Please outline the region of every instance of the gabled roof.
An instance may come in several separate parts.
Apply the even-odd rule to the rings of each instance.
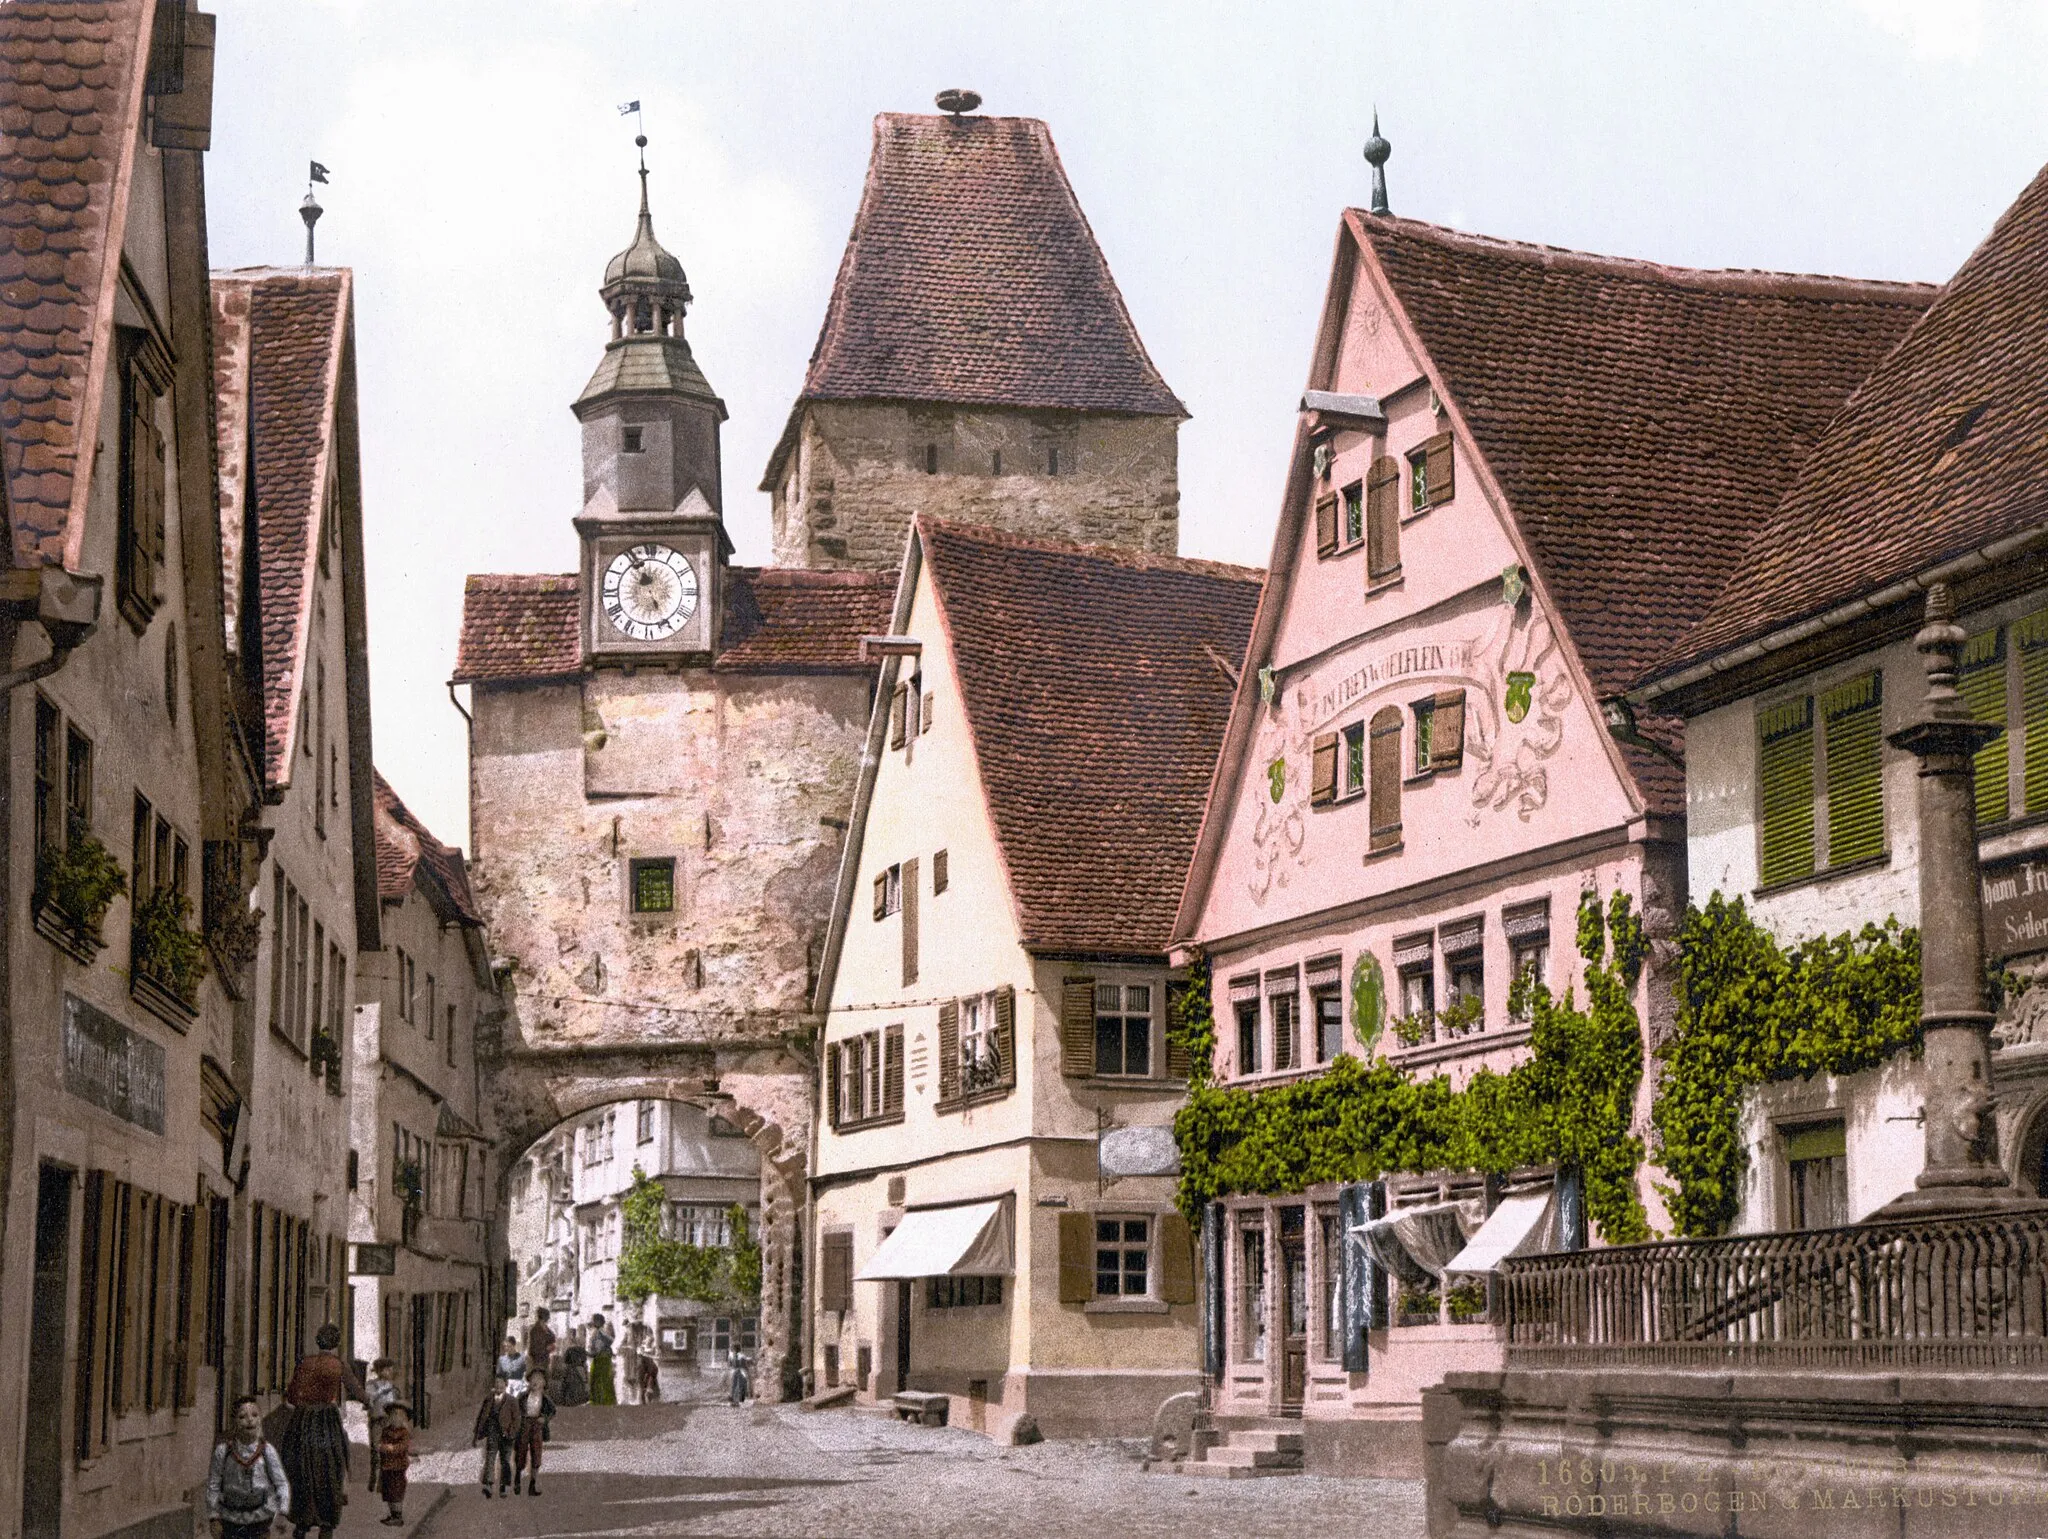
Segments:
[[[460,850],[443,845],[409,810],[379,771],[375,774],[376,812],[376,858],[379,896],[383,902],[402,902],[418,885],[443,921],[481,927],[483,921],[468,883],[465,860]]]
[[[1746,545],[1841,405],[1928,306],[1931,286],[1754,271],[1697,270],[1497,240],[1351,209],[1345,223],[1384,274],[1450,402],[1504,493],[1514,521],[1599,693],[1618,693],[1680,637],[1720,591]]]
[[[875,666],[860,659],[859,637],[886,629],[895,573],[827,572],[780,568],[728,567],[720,649],[713,663],[714,671],[775,673],[868,672]],[[454,683],[534,683],[577,676],[582,672],[580,586],[577,574],[476,574],[468,577]]]
[[[273,790],[288,783],[299,695],[303,686],[320,528],[330,468],[337,453],[345,352],[351,320],[351,274],[345,269],[249,269],[213,275],[218,359],[240,359],[241,369],[216,368],[217,421],[247,425],[247,464],[241,444],[230,445],[220,458],[223,477],[234,475],[237,484],[222,487],[224,517],[239,517],[226,543],[239,548],[252,510],[258,531],[256,576],[261,630],[266,785]],[[242,477],[253,475],[253,508],[242,507]]]
[[[1652,676],[1667,676],[2013,534],[2048,522],[2048,172],[2040,172],[1946,285],[1923,318],[1838,413],[1706,614],[1655,662]]]
[[[1187,413],[1151,361],[1065,173],[1046,124],[1031,118],[878,114],[866,183],[800,399],[885,399],[1184,417]]]
[[[100,395],[98,365],[110,338],[120,258],[118,227],[125,218],[128,167],[141,101],[152,7],[139,0],[105,0],[91,4],[14,0],[0,7],[0,438],[6,442],[15,565],[59,565],[76,560],[91,469],[89,455],[80,475],[80,448],[93,442]]]
[[[980,773],[1027,945],[1033,951],[1141,955],[1164,954],[1232,697],[1231,670],[1241,665],[1264,575],[1255,568],[1027,539],[998,531],[920,518],[914,532],[945,624]]]

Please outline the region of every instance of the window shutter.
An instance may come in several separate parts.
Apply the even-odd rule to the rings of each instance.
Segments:
[[[842,1043],[830,1043],[827,1048],[825,1097],[828,1123],[833,1128],[839,1127],[841,1122],[842,1088],[844,1069]]]
[[[904,1109],[904,1092],[905,1068],[903,1026],[899,1024],[886,1027],[883,1038],[883,1097],[882,1114],[886,1116],[901,1116]]]
[[[935,896],[945,892],[949,884],[949,852],[943,849],[934,853],[932,860],[932,890]]]
[[[2021,690],[2021,717],[2024,728],[2024,811],[2030,815],[2048,809],[2048,609],[2023,619],[2013,629],[2020,656]]]
[[[948,1001],[940,1006],[938,1022],[939,1100],[941,1105],[957,1101],[961,1094],[959,1007],[957,1001]]]
[[[1338,498],[1333,494],[1319,498],[1315,506],[1317,549],[1319,557],[1326,558],[1335,554],[1338,548]]]
[[[1094,981],[1092,977],[1071,976],[1063,979],[1061,1020],[1062,1034],[1062,1068],[1065,1076],[1085,1078],[1095,1074]]]
[[[1369,752],[1370,784],[1370,848],[1374,851],[1386,850],[1401,843],[1402,831],[1401,796],[1401,748],[1402,718],[1399,708],[1389,706],[1376,713],[1371,724]]]
[[[996,1046],[998,1057],[999,1083],[1008,1086],[1017,1084],[1017,1071],[1015,1045],[1015,989],[1006,985],[996,991],[994,999]]]
[[[1157,1244],[1161,1297],[1167,1304],[1190,1304],[1196,1299],[1192,1232],[1186,1220],[1178,1211],[1172,1211],[1161,1216],[1157,1222]]]
[[[1338,735],[1333,732],[1315,735],[1312,748],[1311,806],[1328,805],[1335,800],[1338,761]]]
[[[1400,465],[1393,457],[1382,456],[1374,461],[1369,472],[1367,486],[1367,583],[1391,576],[1400,569],[1399,535],[1400,517]]]
[[[1429,440],[1423,447],[1428,503],[1432,507],[1451,501],[1454,493],[1454,462],[1452,435],[1444,433]]]
[[[1885,826],[1881,768],[1881,675],[1874,671],[1829,690],[1819,701],[1824,727],[1828,807],[1827,860],[1832,867],[1880,856],[1885,848]]]
[[[81,1461],[95,1455],[101,1443],[108,1338],[108,1299],[113,1213],[107,1176],[104,1171],[88,1170],[83,1182],[83,1214],[78,1295],[77,1348],[74,1394],[74,1458]]]
[[[1185,1041],[1178,1027],[1185,996],[1189,987],[1186,982],[1174,981],[1167,984],[1165,1021],[1166,1047],[1164,1058],[1166,1079],[1178,1083],[1185,1083],[1191,1075],[1191,1062]]]
[[[932,728],[934,709],[934,695],[927,690],[920,696],[920,733],[928,733]]]
[[[1815,852],[1814,781],[1811,697],[1804,697],[1766,709],[1759,716],[1760,757],[1759,766],[1761,829],[1760,883],[1766,886],[1810,875],[1814,869]]]
[[[1059,1213],[1059,1301],[1063,1303],[1086,1303],[1094,1299],[1093,1236],[1093,1216],[1086,1212],[1063,1211]]]
[[[906,745],[908,694],[907,685],[899,684],[895,688],[892,698],[890,722],[890,746],[894,749],[901,749]]]
[[[156,1373],[152,1399],[156,1407],[168,1407],[175,1403],[182,1328],[182,1302],[180,1290],[180,1245],[189,1243],[189,1234],[185,1232],[190,1217],[181,1205],[159,1197],[157,1258],[154,1270],[157,1325]]]
[[[918,888],[919,860],[912,857],[901,864],[901,933],[902,983],[906,986],[917,983],[919,963]]]
[[[849,1233],[829,1233],[821,1237],[820,1310],[841,1313],[849,1312],[852,1307],[851,1285],[853,1236]]]
[[[873,899],[873,919],[878,922],[886,918],[887,882],[887,875],[885,871],[874,878]]]
[[[1465,692],[1461,690],[1438,692],[1435,698],[1430,749],[1430,769],[1457,768],[1462,762],[1465,710]]]
[[[1957,690],[1976,721],[2003,727],[2008,725],[2005,656],[2002,631],[1995,628],[1967,639],[1957,680]],[[2004,821],[2010,814],[2008,778],[2009,735],[2002,735],[1980,749],[1974,757],[1976,818],[1979,828]]]

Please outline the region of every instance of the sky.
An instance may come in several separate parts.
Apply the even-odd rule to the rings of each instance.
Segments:
[[[631,239],[636,192],[629,99],[642,102],[657,234],[683,261],[696,298],[686,325],[697,359],[731,410],[724,437],[727,523],[743,563],[768,559],[768,499],[754,489],[801,380],[857,203],[878,111],[926,111],[939,88],[975,88],[987,112],[1043,117],[1153,358],[1192,412],[1180,444],[1182,554],[1264,565],[1340,212],[1370,195],[1360,149],[1378,109],[1394,213],[1503,237],[1704,267],[1756,267],[1936,282],[1949,276],[2048,157],[2048,0],[1811,0],[1709,3],[1091,3],[707,4],[668,0],[213,0],[220,31],[207,199],[216,268],[300,261],[307,161],[328,166],[318,260],[354,268],[375,760],[441,838],[467,845],[466,732],[448,696],[466,573],[574,570],[581,452],[570,405],[597,364],[609,326],[596,292],[605,261]]]

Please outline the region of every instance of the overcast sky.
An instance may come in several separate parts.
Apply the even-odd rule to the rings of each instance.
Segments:
[[[1679,263],[1945,279],[2048,157],[2048,5],[1854,0],[1759,4],[1062,4],[636,4],[621,0],[216,0],[220,29],[208,206],[216,267],[298,261],[306,162],[329,166],[318,256],[355,269],[376,760],[442,838],[467,843],[465,736],[447,696],[466,572],[573,570],[581,469],[572,402],[597,362],[609,327],[595,292],[605,261],[631,238],[634,128],[615,105],[643,102],[657,233],[684,262],[696,299],[687,327],[699,363],[726,401],[726,509],[741,561],[768,557],[768,501],[753,489],[802,376],[857,201],[876,111],[926,111],[939,87],[977,88],[989,112],[1044,117],[1153,358],[1193,413],[1180,438],[1183,553],[1264,564],[1339,210],[1368,196],[1360,148],[1378,104],[1395,213],[1490,234]]]

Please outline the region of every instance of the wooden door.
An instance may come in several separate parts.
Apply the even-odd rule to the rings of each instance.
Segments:
[[[1283,1414],[1298,1414],[1305,1398],[1309,1300],[1307,1256],[1300,1208],[1283,1210],[1280,1254],[1281,1357],[1281,1407]]]

